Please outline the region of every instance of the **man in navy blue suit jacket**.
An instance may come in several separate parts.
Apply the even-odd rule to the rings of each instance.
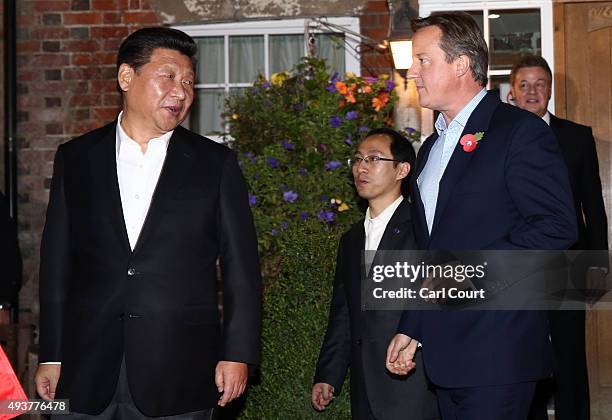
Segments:
[[[486,92],[488,59],[487,47],[478,26],[466,13],[443,13],[413,21],[413,63],[407,76],[415,80],[421,106],[440,111],[435,133],[422,145],[413,178],[412,199],[415,234],[419,246],[433,250],[460,250],[567,249],[576,241],[577,229],[568,176],[552,131],[541,119],[530,113],[502,103],[494,94]],[[472,420],[523,420],[527,417],[536,381],[550,375],[552,362],[546,313],[534,311],[444,311],[405,311],[401,319],[397,334],[390,343],[387,356],[387,368],[395,374],[407,374],[415,365],[412,359],[418,343],[422,344],[426,373],[437,388],[438,401],[443,419]]]

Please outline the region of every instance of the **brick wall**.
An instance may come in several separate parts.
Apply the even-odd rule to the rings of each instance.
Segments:
[[[388,36],[388,26],[389,18],[387,4],[386,0],[369,0],[367,6],[360,18],[360,28],[362,34],[375,40],[382,43]],[[383,54],[369,46],[362,44],[361,49],[362,53],[361,70],[363,76],[373,75],[374,76],[383,73],[391,74],[393,70],[393,64],[390,50]]]
[[[158,19],[145,0],[19,0],[17,4],[18,24],[17,32],[18,76],[18,125],[19,155],[18,162],[20,243],[24,259],[24,284],[20,297],[23,320],[37,323],[38,305],[38,253],[41,234],[43,228],[54,153],[58,145],[74,137],[114,119],[119,109],[120,97],[116,90],[115,58],[118,47],[123,38],[139,27],[158,24]]]

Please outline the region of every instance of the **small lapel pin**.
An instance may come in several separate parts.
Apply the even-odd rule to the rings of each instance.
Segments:
[[[394,227],[394,234],[398,234],[402,232],[401,231],[400,229],[396,227],[395,229]]]

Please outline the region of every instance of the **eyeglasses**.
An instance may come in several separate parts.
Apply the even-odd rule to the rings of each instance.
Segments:
[[[375,155],[369,155],[371,156],[360,157],[356,156],[347,160],[348,166],[351,167],[359,167],[362,162],[366,164],[366,166],[370,166],[370,164],[374,166],[379,166],[382,161],[401,162],[401,161],[393,159],[386,158]]]

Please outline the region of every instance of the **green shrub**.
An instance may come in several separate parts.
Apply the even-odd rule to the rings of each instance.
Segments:
[[[347,75],[344,80],[327,72],[323,61],[308,58],[303,60],[293,72],[273,75],[270,82],[261,78],[242,95],[230,97],[225,114],[230,123],[230,135],[239,154],[241,167],[249,184],[249,198],[257,230],[264,282],[263,350],[260,382],[250,388],[240,419],[350,419],[348,385],[324,414],[318,414],[310,407],[310,396],[315,365],[327,322],[337,247],[340,237],[351,225],[362,217],[346,161],[352,154],[354,145],[368,130],[391,124],[390,115],[396,99],[392,84],[386,77],[364,78]]]

